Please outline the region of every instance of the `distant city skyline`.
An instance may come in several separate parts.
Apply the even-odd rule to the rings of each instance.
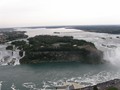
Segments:
[[[67,25],[119,25],[120,23],[120,11],[119,13],[120,5],[120,0],[0,0],[0,27],[16,27],[35,26],[53,26],[58,25],[56,26]]]

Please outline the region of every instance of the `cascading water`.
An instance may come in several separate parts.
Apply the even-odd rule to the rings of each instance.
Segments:
[[[108,61],[109,62],[114,65],[118,65],[119,62],[120,64],[120,38],[117,37],[120,37],[120,35],[108,34],[102,33],[98,33],[90,32],[78,31],[80,32],[75,35],[74,34],[74,38],[79,39],[83,39],[87,41],[89,41],[93,43],[94,43],[97,48],[98,49],[102,51],[103,51],[104,57],[103,55],[103,59]]]
[[[99,50],[103,51],[104,56],[103,59],[109,62],[113,65],[118,66],[118,65],[120,62],[120,57],[119,59],[120,55],[120,38],[116,38],[116,37],[120,37],[120,35],[107,34],[103,34],[103,35],[101,38],[98,34],[99,38],[98,40],[93,39],[93,40],[90,41],[93,42]],[[104,38],[105,39],[102,38],[103,36]]]
[[[6,50],[7,45],[0,45],[0,65],[19,65],[20,64],[19,61],[24,55],[22,57],[19,55],[20,49],[19,51],[16,47],[14,50]],[[26,52],[22,53],[25,54],[25,53]]]
[[[104,59],[110,61],[112,64],[117,65],[120,63],[120,47],[118,46],[115,48],[113,48],[104,52]]]

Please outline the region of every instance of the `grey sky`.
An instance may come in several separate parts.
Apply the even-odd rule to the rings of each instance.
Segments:
[[[4,27],[19,26],[34,26],[57,25],[83,25],[100,24],[120,24],[120,11],[119,13],[120,5],[120,0],[0,0],[0,27]]]

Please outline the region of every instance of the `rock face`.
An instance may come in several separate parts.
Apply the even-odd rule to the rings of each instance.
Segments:
[[[120,79],[115,79],[113,80],[112,80],[98,84],[93,86],[89,86],[84,88],[78,89],[73,89],[76,90],[120,90]]]
[[[101,60],[101,56],[103,55],[98,55],[100,54],[102,53],[100,52],[98,50],[96,54],[95,52],[91,52],[86,50],[84,51],[47,51],[43,52],[31,53],[31,60],[26,57],[26,56],[20,60],[20,63],[27,63],[31,64],[33,63],[35,64],[45,62],[78,62],[90,64],[97,64],[102,63]],[[97,53],[98,53],[100,53],[98,54]],[[32,56],[33,55],[35,56]],[[38,57],[40,58],[37,58]],[[35,59],[32,59],[33,58]]]
[[[92,64],[96,64],[103,63],[104,60],[102,60],[103,53],[101,51],[97,50],[93,43],[84,41],[85,40],[78,40],[74,39],[71,37],[66,37],[50,36],[35,36],[37,37],[30,38],[28,39],[29,43],[30,44],[26,44],[25,41],[16,41],[11,44],[15,45],[22,50],[26,51],[25,52],[25,57],[23,57],[20,61],[21,64],[36,64],[46,62],[78,62]]]

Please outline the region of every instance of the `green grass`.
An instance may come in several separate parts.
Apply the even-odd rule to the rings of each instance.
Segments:
[[[119,90],[115,87],[110,87],[106,90]]]

